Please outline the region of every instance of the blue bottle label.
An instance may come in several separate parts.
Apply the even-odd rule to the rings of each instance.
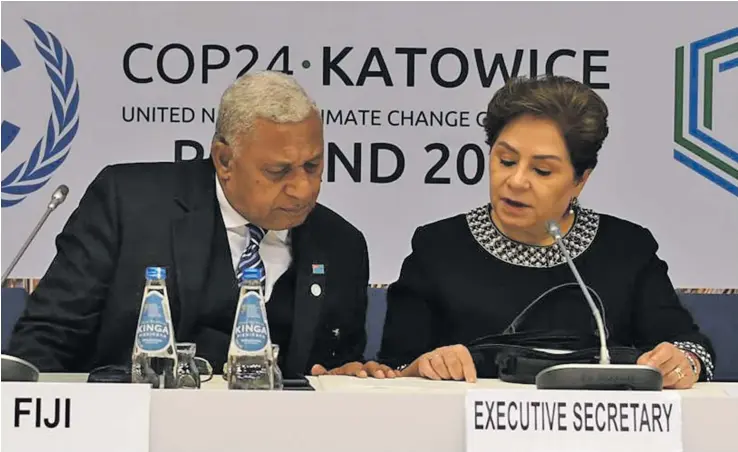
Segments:
[[[164,297],[159,292],[153,291],[144,298],[144,304],[139,321],[136,337],[137,346],[141,349],[148,352],[156,352],[164,349],[169,345],[171,337],[171,330],[166,318],[163,305]]]
[[[239,305],[239,309],[235,331],[235,342],[237,347],[241,350],[247,352],[259,352],[265,349],[267,344],[268,338],[267,326],[261,308],[261,298],[257,293],[251,292],[246,294]]]

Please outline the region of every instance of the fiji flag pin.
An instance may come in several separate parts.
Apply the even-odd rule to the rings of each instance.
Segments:
[[[325,273],[325,268],[323,264],[312,264],[312,274],[315,275],[324,275]]]

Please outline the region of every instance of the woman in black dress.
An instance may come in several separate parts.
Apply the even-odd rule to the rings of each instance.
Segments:
[[[490,150],[490,203],[464,213],[417,228],[412,238],[412,252],[404,261],[399,279],[388,288],[388,308],[379,361],[365,364],[366,373],[375,377],[418,376],[434,379],[475,380],[478,374],[466,345],[478,337],[501,333],[526,306],[549,289],[568,283],[532,309],[520,329],[578,331],[593,337],[593,317],[574,277],[546,227],[547,220],[556,221],[583,280],[603,301],[609,345],[632,346],[643,352],[637,362],[659,368],[666,388],[689,388],[696,382],[711,380],[715,355],[710,342],[699,330],[688,311],[682,305],[667,274],[667,264],[657,256],[658,243],[645,227],[580,206],[577,199],[596,165],[598,153],[608,133],[606,104],[592,89],[565,77],[549,76],[534,79],[513,79],[495,94],[488,107],[485,129]]]

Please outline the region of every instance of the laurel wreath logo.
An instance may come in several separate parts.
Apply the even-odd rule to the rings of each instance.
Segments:
[[[79,123],[78,107],[79,103],[79,89],[71,56],[56,37],[30,21],[26,20],[35,37],[35,45],[44,62],[51,84],[51,94],[53,110],[49,117],[46,134],[37,143],[28,160],[19,165],[1,181],[2,200],[2,208],[18,204],[29,195],[43,187],[68,156],[71,148],[71,144],[78,131]]]

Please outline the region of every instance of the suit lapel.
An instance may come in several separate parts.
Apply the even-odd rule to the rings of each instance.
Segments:
[[[291,374],[303,374],[307,366],[315,363],[308,363],[314,343],[316,330],[318,326],[327,291],[326,279],[329,266],[322,248],[311,231],[308,219],[304,224],[293,231],[292,249],[295,262],[296,279],[295,288],[293,326],[288,353],[286,359],[287,371]]]
[[[175,200],[182,210],[182,215],[172,221],[173,251],[177,285],[180,298],[180,314],[176,332],[184,336],[189,335],[196,322],[198,314],[198,301],[201,297],[207,275],[207,268],[210,261],[211,247],[214,228],[215,185],[213,164],[206,159],[202,167],[195,168],[195,174],[188,174],[182,181],[181,195]]]

